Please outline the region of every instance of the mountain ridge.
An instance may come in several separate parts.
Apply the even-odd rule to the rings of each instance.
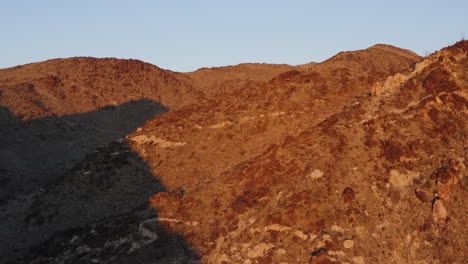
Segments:
[[[138,60],[126,60],[110,58],[76,57],[64,59],[53,59],[36,63],[32,63],[4,69],[0,69],[0,87],[3,91],[0,100],[1,104],[9,107],[12,111],[26,119],[37,117],[42,117],[55,114],[59,115],[90,111],[111,104],[124,103],[131,100],[148,99],[162,103],[172,109],[179,109],[180,107],[196,103],[206,98],[211,98],[217,94],[268,81],[282,73],[293,70],[312,71],[314,67],[323,68],[336,66],[323,66],[339,54],[323,62],[294,66],[282,64],[263,64],[249,63],[232,66],[209,68],[204,68],[188,73],[181,73],[162,69],[154,65]],[[59,105],[61,100],[69,100],[76,101],[79,97],[81,104],[72,103],[69,110]],[[355,51],[348,54],[360,53],[376,48],[371,47],[365,50]],[[16,109],[22,105],[27,105],[29,109]],[[113,100],[106,100],[107,96]],[[415,60],[414,56],[408,59]]]

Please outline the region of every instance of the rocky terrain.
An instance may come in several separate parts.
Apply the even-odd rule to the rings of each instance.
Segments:
[[[188,84],[177,78],[173,72],[167,71],[150,64],[135,60],[121,60],[110,58],[102,59],[79,57],[66,59],[56,59],[43,62],[24,65],[6,69],[0,71],[0,85],[2,92],[0,100],[2,106],[8,107],[10,111],[24,120],[48,116],[84,113],[92,111],[111,105],[117,105],[143,99],[151,100],[162,104],[171,109],[175,109],[198,101],[201,95]]]
[[[426,57],[420,57],[412,52],[387,45],[376,45],[364,50],[340,53],[324,62],[298,65],[243,64],[184,73],[171,72],[139,61],[85,58],[59,59],[0,70],[0,133],[2,137],[0,152],[1,203],[0,262],[14,263],[388,263],[466,263],[466,193],[468,90],[468,41],[462,41]]]
[[[157,211],[149,209],[147,203],[148,197],[156,192],[167,191],[158,179],[151,174],[147,165],[129,147],[122,139],[92,152],[59,179],[29,196],[23,196],[19,199],[10,200],[3,213],[1,235],[7,242],[5,252],[23,253],[17,262],[46,263],[151,263],[156,260],[160,263],[184,263],[184,260],[198,259],[196,253],[189,248],[181,237],[164,231],[158,223]]]
[[[44,184],[52,182],[63,175],[66,171],[82,160],[86,155],[116,139],[123,137],[145,123],[146,120],[167,111],[165,107],[158,103],[148,100],[138,100],[115,106],[110,106],[83,114],[64,115],[58,118],[51,116],[29,120],[22,120],[3,107],[2,117],[3,121],[0,140],[0,164],[1,172],[0,179],[3,183],[3,187],[0,191],[0,199],[6,200],[15,195],[31,192]]]
[[[297,113],[303,112],[303,116],[315,115],[315,119],[308,120],[291,111],[284,111],[284,116],[270,112],[255,117],[257,133],[267,133],[266,125],[282,121],[290,134],[262,146],[259,142],[253,144],[261,154],[254,153],[233,166],[225,161],[230,159],[220,155],[207,166],[201,155],[190,153],[199,162],[192,166],[190,176],[183,170],[189,159],[178,160],[179,168],[171,174],[165,169],[173,158],[169,152],[164,156],[160,154],[162,146],[150,141],[138,142],[143,134],[151,135],[158,118],[127,137],[155,171],[159,173],[164,184],[173,187],[184,186],[185,194],[159,193],[152,198],[151,204],[160,211],[160,218],[170,231],[183,234],[209,263],[462,263],[466,261],[466,188],[467,144],[466,140],[467,116],[467,58],[468,42],[464,41],[436,53],[418,62],[408,69],[389,77],[384,82],[374,81],[371,96],[365,96],[339,105],[340,100],[332,99],[337,109],[324,116],[317,116],[313,104],[295,104]],[[234,145],[226,147],[228,133],[254,138],[255,132],[240,133],[243,121],[231,120],[211,136],[221,138],[219,145],[231,159],[247,140],[236,139]],[[184,145],[174,146],[171,152],[178,152],[194,143],[184,141]],[[305,124],[294,134],[296,118]],[[334,85],[335,97],[339,86]],[[200,125],[209,130],[213,126]],[[197,175],[197,169],[206,171]],[[166,137],[175,134],[159,134]],[[273,104],[279,108],[279,101]]]

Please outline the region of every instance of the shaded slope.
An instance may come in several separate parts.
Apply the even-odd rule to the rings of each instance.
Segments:
[[[466,129],[468,125],[468,84],[466,78],[468,42],[464,41],[439,52],[418,63],[413,70],[388,79],[383,85],[377,84],[377,96],[368,97],[347,106],[317,125],[313,125],[298,135],[271,146],[258,156],[247,160],[215,177],[201,177],[190,180],[184,196],[174,193],[160,193],[153,198],[153,206],[160,209],[160,215],[169,230],[183,233],[192,245],[199,250],[207,262],[252,263],[418,263],[437,262],[458,263],[466,259],[465,250],[466,205],[463,201],[466,196],[466,168],[468,164]],[[155,172],[160,168],[156,161],[165,162],[160,156],[145,152]],[[197,177],[179,173],[186,164],[181,163],[178,177]],[[175,176],[163,177],[163,181],[172,181]],[[142,153],[142,146],[131,145]]]
[[[62,174],[60,178],[29,195],[18,196],[1,205],[0,228],[0,262],[6,263],[97,263],[174,263],[178,261],[185,263],[197,263],[198,256],[178,235],[164,231],[158,224],[156,210],[148,210],[148,197],[156,192],[166,191],[156,176],[152,175],[148,167],[123,141],[119,139],[89,154],[71,169]]]
[[[116,106],[110,106],[84,114],[66,115],[59,118],[55,117],[48,117],[31,120],[23,121],[3,107],[0,116],[0,177],[3,187],[0,192],[0,199],[5,200],[16,195],[29,192],[54,180],[79,161],[99,147],[105,146],[110,142],[126,135],[152,118],[167,111],[163,105],[149,100],[140,100]]]

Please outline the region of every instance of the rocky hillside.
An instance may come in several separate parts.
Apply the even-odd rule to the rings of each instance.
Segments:
[[[225,100],[212,108],[214,123],[205,118],[194,119],[201,111],[182,111],[178,119],[170,113],[150,122],[127,137],[131,144],[170,188],[183,188],[184,192],[159,193],[152,198],[152,205],[160,211],[160,220],[169,230],[182,234],[208,263],[461,263],[467,259],[465,247],[467,239],[464,233],[466,222],[466,187],[468,102],[467,97],[468,41],[463,41],[438,52],[381,82],[371,82],[373,94],[366,96],[366,84],[352,79],[356,74],[348,75],[354,84],[346,88],[345,74],[334,78],[342,81],[327,86],[335,93],[315,95],[315,100],[327,100],[325,104],[314,104],[306,97],[311,93],[302,93],[294,104],[292,96],[277,98],[287,90],[301,90],[299,83],[326,84],[334,80],[316,73],[315,79],[300,73],[287,73],[259,88],[265,96],[241,109]],[[166,119],[178,124],[169,132],[164,131]],[[347,95],[337,100],[340,89],[346,89]],[[349,99],[356,90],[361,92],[361,97]],[[281,82],[277,91],[273,88],[275,80]]]
[[[170,263],[198,259],[196,255],[179,235],[166,232],[158,222],[156,210],[148,210],[148,197],[156,192],[167,191],[158,179],[151,174],[147,164],[140,159],[137,154],[130,149],[122,138],[90,153],[59,178],[29,195],[23,195],[15,199],[10,199],[7,204],[1,205],[0,228],[0,243],[0,263],[154,263],[155,258],[159,263]]]
[[[55,115],[75,114],[89,112],[110,105],[116,105],[143,99],[153,100],[175,110],[191,104],[197,103],[207,98],[211,98],[218,94],[238,89],[247,89],[248,86],[268,81],[279,74],[296,69],[311,69],[315,63],[295,67],[287,65],[261,64],[252,63],[226,67],[210,68],[203,68],[191,73],[179,73],[161,69],[153,65],[136,60],[126,60],[110,58],[99,59],[87,57],[75,57],[77,58],[57,59],[24,65],[6,69],[0,69],[0,105],[6,107],[20,118],[25,120]],[[370,64],[375,70],[384,75],[391,71],[399,71],[401,67],[418,59],[417,55],[408,51],[389,46],[385,52],[374,47],[358,52],[350,52],[345,59],[340,54],[331,59],[332,63],[319,65],[333,65],[334,69],[340,64],[344,67],[350,67],[342,61],[358,61],[352,66]],[[378,58],[382,60],[380,65],[371,61]],[[367,63],[360,62],[363,58]]]
[[[0,70],[0,181],[4,187],[0,193],[0,252],[0,262],[12,263],[380,263],[462,263],[467,257],[463,249],[467,240],[463,233],[466,224],[465,213],[467,150],[466,134],[468,110],[467,40],[423,58],[410,51],[379,44],[363,50],[340,53],[324,62],[299,65],[242,64],[235,66],[201,69],[191,73],[176,73],[136,60],[81,58],[59,59]]]
[[[269,81],[240,88],[230,92],[218,94],[212,99],[202,101],[202,103],[171,112],[152,120],[127,137],[133,149],[137,150],[152,168],[154,173],[161,176],[168,188],[176,188],[193,184],[201,179],[217,178],[220,173],[265,152],[271,144],[279,144],[296,136],[304,130],[341,110],[344,106],[361,101],[370,96],[373,86],[395,73],[395,69],[406,70],[419,58],[410,52],[403,60],[397,52],[382,53],[378,51],[375,55],[371,47],[372,51],[366,50],[347,53],[352,57],[347,61],[331,59],[314,65],[317,70],[293,70],[280,74]],[[363,66],[355,67],[361,63],[367,65],[365,71]]]
[[[53,182],[87,155],[117,139],[123,137],[157,115],[166,112],[167,108],[150,100],[138,100],[119,105],[105,107],[97,110],[82,114],[66,115],[59,117],[52,116],[30,120],[22,120],[11,112],[5,107],[0,107],[0,181],[2,185],[0,192],[0,200],[5,201],[21,194],[29,193],[47,184]]]
[[[177,109],[185,105],[197,102],[203,95],[192,89],[191,85],[177,78],[174,73],[159,68],[150,64],[135,60],[101,59],[78,57],[80,58],[58,59],[0,70],[0,105],[8,107],[10,111],[25,120],[55,115],[75,114],[93,111],[106,106],[123,104],[132,101],[145,99],[160,103],[171,109]]]
[[[283,64],[268,64],[247,63],[234,66],[207,68],[203,68],[193,72],[182,74],[186,80],[199,90],[209,97],[212,97],[217,94],[243,88],[244,86],[251,85],[255,83],[265,82],[280,74],[294,69],[294,66]]]

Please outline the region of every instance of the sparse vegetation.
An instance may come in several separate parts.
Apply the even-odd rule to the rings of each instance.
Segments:
[[[468,42],[462,41],[423,58],[410,51],[380,44],[364,50],[340,53],[326,61],[298,66],[251,64],[205,69],[185,74],[166,71],[140,61],[85,58],[62,59],[0,70],[0,104],[9,121],[0,126],[0,180],[9,186],[0,190],[0,205],[5,217],[0,219],[0,250],[0,261],[63,263],[84,262],[147,262],[220,263],[442,263],[463,260],[467,239],[460,235],[467,225],[464,215],[466,191],[462,186],[466,168],[467,83],[464,73],[467,66]],[[169,106],[170,112],[154,116],[169,110],[156,102]]]

